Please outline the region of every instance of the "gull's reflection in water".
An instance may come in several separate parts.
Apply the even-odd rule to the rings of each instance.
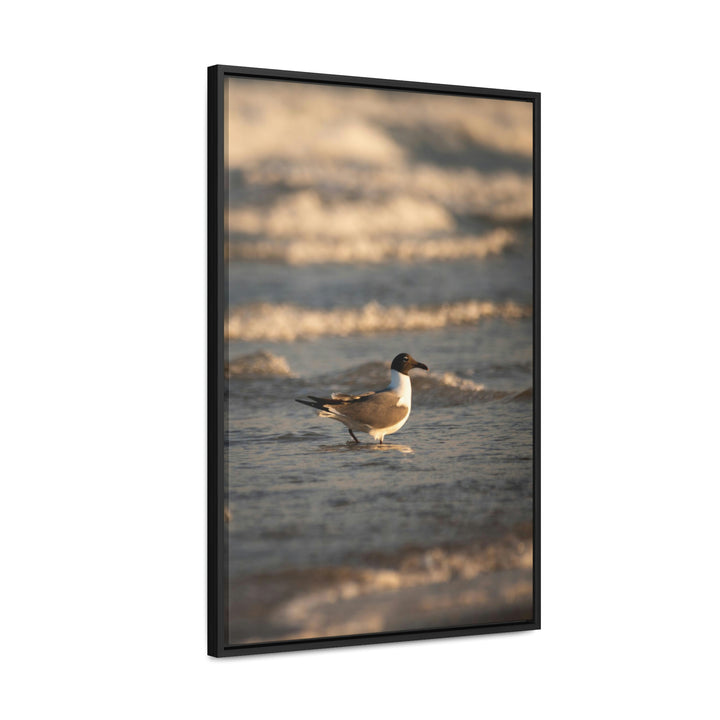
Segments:
[[[414,453],[413,449],[408,445],[388,443],[356,443],[351,440],[345,443],[334,445],[321,445],[317,447],[320,452],[397,452],[407,454]]]

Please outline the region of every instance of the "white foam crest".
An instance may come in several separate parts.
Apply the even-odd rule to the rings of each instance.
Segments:
[[[446,604],[451,608],[464,605],[478,606],[488,603],[501,607],[505,602],[515,602],[531,596],[533,588],[528,576],[532,569],[533,556],[531,539],[502,542],[475,553],[451,551],[440,548],[414,553],[397,567],[360,569],[336,582],[298,596],[281,606],[275,614],[283,624],[297,625],[319,635],[327,629],[329,611],[365,597],[397,599],[401,597],[398,593],[416,588],[445,588],[451,583],[450,596],[454,595],[452,588],[463,588],[468,598],[448,597],[445,592],[438,599],[426,594],[421,601],[425,607],[431,601],[436,611]],[[356,632],[383,631],[386,619],[383,614],[360,607],[361,612],[353,618],[342,612],[339,625],[326,634],[342,634],[357,625]],[[469,586],[461,584],[479,580],[488,581],[496,585],[501,577],[506,581],[502,587]]]
[[[328,194],[351,193],[375,197],[396,193],[402,193],[421,199],[436,202],[457,213],[482,215],[502,221],[532,218],[533,208],[532,176],[510,171],[483,173],[471,168],[445,168],[427,164],[409,165],[397,164],[387,167],[374,167],[317,162],[292,161],[263,163],[249,170],[246,179],[255,185],[268,186],[283,184],[293,188],[318,187]]]
[[[342,88],[325,88],[304,84],[269,82],[234,79],[228,83],[228,162],[231,167],[252,167],[256,162],[275,157],[300,160],[309,158],[337,162],[360,162],[372,164],[386,164],[402,161],[405,152],[380,126],[373,122],[367,111],[373,102],[373,97],[358,97]],[[350,105],[360,109],[356,112],[348,111]],[[370,103],[362,112],[364,98]]]
[[[479,402],[488,402],[506,399],[511,394],[506,391],[488,389],[485,385],[457,375],[451,372],[439,374],[421,375],[415,378],[413,384],[418,397],[422,397],[422,403],[426,406],[449,406],[464,405]]]
[[[332,335],[343,336],[355,334],[369,334],[394,331],[408,331],[437,329],[452,325],[472,324],[481,319],[496,318],[510,320],[531,317],[532,309],[514,302],[496,303],[491,301],[469,300],[433,306],[384,306],[374,301],[357,308],[316,309],[287,304],[263,303],[237,307],[231,311],[225,322],[225,336],[230,339],[250,341],[282,341],[291,342],[298,339]]]
[[[530,157],[532,153],[532,103],[488,99],[445,96],[438,102],[438,96],[420,94],[406,98],[402,113],[387,111],[391,109],[385,105],[386,114],[376,113],[374,117],[397,126],[406,127],[413,133],[429,139],[433,144],[449,147],[466,148],[469,141],[502,152]]]
[[[262,350],[235,358],[228,363],[227,370],[227,374],[231,376],[253,376],[257,377],[278,376],[284,376],[289,377],[293,376],[286,358]]]
[[[389,261],[414,262],[435,261],[449,261],[467,259],[480,259],[499,254],[516,241],[516,234],[506,229],[500,228],[479,236],[448,237],[419,240],[410,238],[357,236],[350,240],[335,238],[318,238],[302,240],[251,240],[230,244],[228,248],[228,258],[236,260],[277,262],[294,265],[304,265],[320,263],[348,264],[355,263],[381,263]]]
[[[230,232],[273,237],[299,238],[332,237],[339,239],[352,239],[359,235],[369,236],[395,233],[412,234],[454,230],[455,224],[452,216],[440,204],[406,195],[400,195],[384,201],[359,200],[355,201],[324,202],[314,190],[305,190],[280,197],[270,208],[250,206],[232,210],[228,212],[228,228]]]
[[[234,78],[228,84],[229,163],[231,167],[247,167],[270,157],[329,159],[335,161],[350,161],[390,166],[405,159],[404,149],[390,136],[389,128],[407,128],[422,142],[424,132],[434,141],[461,148],[470,142],[497,150],[529,157],[532,152],[532,104],[515,101],[399,92]]]
[[[469,379],[460,377],[454,373],[450,372],[446,372],[439,376],[432,375],[427,378],[431,380],[437,377],[441,383],[445,386],[471,392],[481,392],[486,389],[485,385],[481,383],[477,383]]]

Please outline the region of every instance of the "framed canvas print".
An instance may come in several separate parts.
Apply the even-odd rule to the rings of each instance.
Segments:
[[[208,529],[209,559],[208,652],[223,656],[540,628],[539,389],[540,97],[538,93],[222,66],[209,67],[208,198]]]

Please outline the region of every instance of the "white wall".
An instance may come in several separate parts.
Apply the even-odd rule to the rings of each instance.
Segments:
[[[707,717],[717,712],[717,631],[718,383],[717,375],[718,161],[717,46],[709,3],[541,3],[302,3],[239,3],[68,3],[14,3],[3,10],[1,174],[2,452],[0,628],[4,663],[0,708],[6,717],[531,717]],[[205,657],[205,277],[205,67],[219,63],[542,91],[543,108],[543,628],[540,632],[217,661]]]

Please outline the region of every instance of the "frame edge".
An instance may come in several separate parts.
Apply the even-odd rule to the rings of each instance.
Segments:
[[[364,77],[284,70],[218,64],[209,68],[225,76],[241,76],[261,79],[280,80],[315,83],[337,84],[393,90],[417,91],[431,93],[466,95],[477,97],[502,98],[523,101],[532,101],[540,96],[540,92],[511,90],[415,81]]]
[[[208,219],[208,402],[208,602],[208,631],[207,654],[217,658],[258,654],[456,637],[540,629],[540,292],[540,92],[506,90],[464,86],[232,66],[219,64],[208,67],[208,136],[207,197]],[[530,102],[533,106],[533,276],[534,430],[534,459],[533,618],[527,621],[489,625],[294,640],[243,646],[227,646],[224,637],[224,528],[221,477],[224,448],[224,352],[223,348],[224,286],[224,80],[229,76],[235,76],[385,89],[474,96]]]
[[[223,389],[224,380],[223,353],[220,349],[224,295],[222,241],[224,192],[223,188],[224,160],[222,72],[216,67],[209,67],[208,71],[207,160],[207,208],[208,216],[207,239],[207,301],[208,305],[207,328],[208,357],[207,398],[208,429],[207,446],[207,482],[208,486],[207,523],[208,541],[207,638],[207,654],[220,657],[224,651],[223,608],[224,587],[222,542],[224,535],[222,516],[221,477],[223,446]]]

